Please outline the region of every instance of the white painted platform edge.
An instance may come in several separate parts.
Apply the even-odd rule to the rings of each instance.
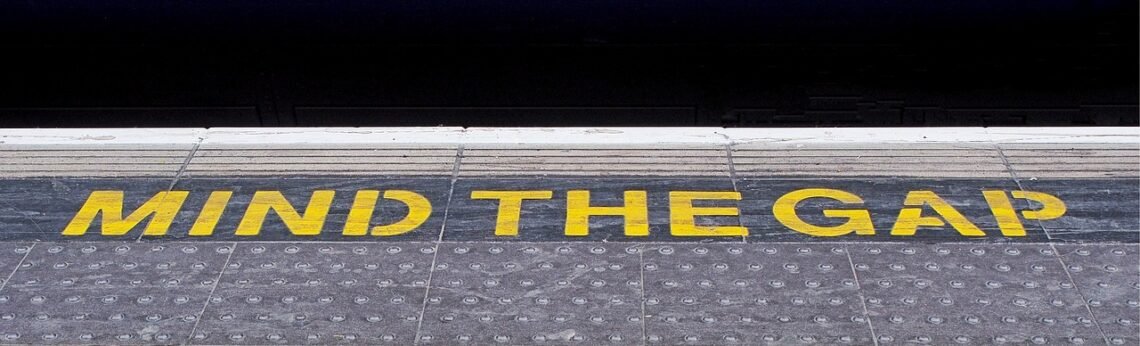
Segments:
[[[97,129],[0,129],[0,146],[7,144],[22,145],[94,145],[109,144],[113,145],[150,144],[191,144],[199,142],[206,134],[207,130],[202,128],[101,128]]]
[[[1140,144],[1140,127],[1066,127],[981,128],[977,127],[910,128],[717,128],[709,127],[677,128],[471,128],[449,127],[387,127],[383,128],[189,128],[182,129],[160,128],[70,129],[0,129],[0,145],[40,145],[167,144],[198,143],[213,145],[238,144],[262,145],[283,144],[577,144],[704,144],[755,143],[809,144],[848,143],[1107,143]]]

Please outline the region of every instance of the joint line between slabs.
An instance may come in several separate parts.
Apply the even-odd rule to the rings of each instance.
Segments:
[[[994,143],[994,147],[1016,186],[1020,191],[1027,191],[1021,182],[1020,178],[1013,168],[1000,145]],[[1035,222],[1042,230],[1045,234],[1047,240],[1052,241],[1054,240],[1048,229],[1041,220],[1035,220]],[[1028,201],[1019,201],[1029,210],[1033,209]]]
[[[429,271],[425,286],[424,295],[421,306],[421,310],[412,342],[413,345],[419,345],[421,332],[430,293],[435,268],[443,239],[451,203],[453,199],[456,184],[462,159],[463,151],[463,146],[461,143],[457,148],[455,161],[452,172],[447,200],[445,206],[440,232],[436,241],[433,245],[433,256],[429,267]]]
[[[448,219],[451,204],[454,196],[455,186],[457,182],[463,155],[464,148],[461,143],[457,148],[455,160],[453,166],[449,184],[449,188],[442,221],[440,233],[436,242],[437,245],[443,241],[444,237],[444,233],[446,230],[446,223]]]
[[[734,161],[732,153],[732,142],[730,141],[725,144],[725,150],[729,177],[734,191],[740,193],[737,182],[737,177],[734,165]],[[749,235],[745,235],[741,236],[742,243],[748,243],[747,239]],[[737,219],[741,226],[743,226],[743,220],[741,216],[737,214]]]
[[[185,172],[194,157],[199,149],[205,138],[205,136],[199,138],[197,142],[193,146],[177,172],[174,178],[168,188],[168,191],[172,189]]]
[[[14,276],[14,275],[19,269],[26,260],[31,253],[38,242],[33,242],[29,247],[27,251],[12,271],[0,285],[0,292],[7,287],[7,283],[9,283]]]
[[[866,320],[868,328],[871,334],[871,338],[874,345],[878,346],[879,345],[876,333],[873,327],[872,320],[866,303],[866,299],[863,292],[851,254],[850,248],[844,244],[844,251],[849,263],[857,289],[857,296],[859,297],[863,310],[863,315]]]
[[[1101,326],[1094,313],[1088,303],[1088,299],[1073,278],[1060,252],[1053,242],[1048,243],[1054,254],[1060,264],[1062,269],[1069,281],[1073,286],[1082,301],[1082,305],[1086,308],[1090,318],[1102,336],[1102,338],[1106,345],[1111,344],[1104,330]]]
[[[38,233],[43,234],[47,233],[44,228],[29,215],[23,215],[23,218],[31,223]],[[0,205],[6,208],[17,209],[9,203],[5,201],[0,201]]]
[[[639,269],[641,285],[640,284],[641,302],[641,313],[642,319],[641,323],[642,335],[642,345],[646,345],[648,342],[647,326],[648,320],[648,316],[646,312],[646,300],[647,300],[645,287],[648,284],[645,279],[644,266],[645,266],[644,255],[645,248],[638,244],[639,265]]]
[[[429,265],[429,270],[428,277],[425,284],[424,295],[421,306],[421,311],[417,323],[416,330],[413,337],[412,345],[419,345],[423,322],[426,312],[434,271],[439,252],[441,251],[439,242],[436,242],[433,246],[433,255],[431,263]]]
[[[195,322],[187,338],[186,343],[192,342],[198,327],[204,316],[204,314],[208,307],[212,299],[217,288],[220,284],[221,279],[232,258],[233,254],[237,252],[237,241],[230,244],[230,251],[217,276],[214,285],[211,289],[200,312],[196,316]]]
[[[196,141],[181,165],[165,191],[168,193],[172,191],[177,182],[180,180],[188,166],[196,154],[205,138],[206,134],[201,137],[199,137],[197,143]],[[146,232],[140,232],[138,237],[135,240],[136,243],[141,242]]]
[[[734,159],[732,153],[732,143],[726,143],[725,146],[726,159],[728,167],[728,172],[734,191],[739,191],[737,187],[737,176],[734,163]]]

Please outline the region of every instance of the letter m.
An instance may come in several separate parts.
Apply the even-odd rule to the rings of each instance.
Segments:
[[[105,236],[122,236],[134,228],[145,219],[153,215],[144,231],[144,235],[165,235],[188,195],[189,191],[166,191],[157,193],[123,219],[124,192],[120,191],[93,191],[83,205],[63,231],[64,236],[79,236],[84,235],[98,216],[102,215],[101,226],[101,234]]]

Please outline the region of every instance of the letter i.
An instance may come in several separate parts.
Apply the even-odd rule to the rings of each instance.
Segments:
[[[232,191],[213,191],[210,195],[205,203],[201,212],[189,232],[189,236],[211,236],[214,232],[217,225],[233,193]]]

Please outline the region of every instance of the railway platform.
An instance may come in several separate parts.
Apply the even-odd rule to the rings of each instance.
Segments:
[[[1086,344],[1135,345],[1140,343],[1140,132],[1135,128],[889,128],[846,129],[598,128],[438,128],[8,129],[0,135],[0,344],[202,344],[585,345],[936,344]]]

